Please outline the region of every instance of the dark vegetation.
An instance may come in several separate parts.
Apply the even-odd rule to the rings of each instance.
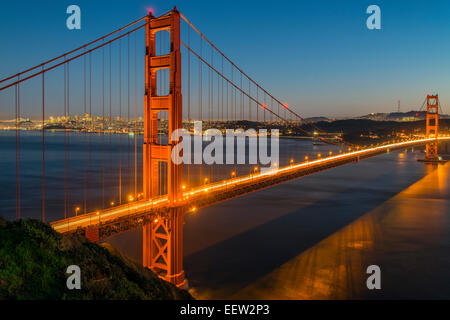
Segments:
[[[358,143],[369,143],[385,141],[396,139],[399,133],[407,135],[414,134],[425,134],[426,122],[423,120],[406,122],[390,121],[377,121],[365,119],[350,119],[348,120],[340,120],[327,122],[323,121],[315,123],[315,125],[323,130],[336,133],[341,132],[344,134],[344,140],[349,142]],[[439,123],[440,132],[450,132],[450,119],[441,119]],[[370,135],[378,135],[380,139],[372,140],[366,137]]]
[[[101,245],[93,243],[81,236],[73,234],[69,236],[58,234],[48,225],[36,220],[22,220],[10,222],[0,218],[0,299],[156,299],[192,299],[187,291],[181,290],[157,277],[153,272],[144,268],[128,258],[117,249],[106,243]],[[69,265],[78,265],[81,270],[81,290],[69,290],[66,286],[67,275],[66,270]]]
[[[310,134],[318,128],[330,133],[342,133],[349,136],[373,133],[385,136],[400,132],[407,133],[419,132],[424,133],[426,125],[425,120],[409,121],[378,121],[367,119],[347,119],[345,120],[323,121],[313,122],[314,127],[309,124],[302,124],[299,129],[298,124],[291,124],[287,125],[283,122],[273,123],[267,123],[243,120],[239,121],[231,122],[231,127],[242,128],[245,130],[250,128],[257,129],[279,129],[282,134],[290,135],[307,136],[306,132],[309,132]],[[439,127],[442,132],[450,131],[450,119],[439,119]],[[288,130],[293,131],[288,134]]]

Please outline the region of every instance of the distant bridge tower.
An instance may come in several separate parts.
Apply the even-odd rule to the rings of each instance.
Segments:
[[[182,127],[181,63],[180,40],[180,15],[176,8],[162,17],[156,18],[150,13],[147,18],[146,33],[145,86],[144,113],[143,177],[143,189],[145,199],[150,199],[160,195],[159,191],[163,185],[167,185],[167,193],[170,204],[170,208],[168,212],[146,223],[143,228],[143,266],[151,269],[166,280],[180,287],[184,284],[183,257],[183,229],[184,219],[182,209],[176,206],[176,200],[182,197],[182,181],[183,169],[182,165],[175,165],[171,160],[171,152],[176,146],[171,140],[171,135],[173,131]],[[157,33],[164,30],[170,32],[170,52],[166,55],[156,56],[155,51],[156,44],[155,39]],[[170,76],[170,90],[167,96],[157,96],[157,70],[168,69]],[[158,116],[160,112],[168,112],[168,143],[164,144],[158,140]],[[161,174],[161,167],[166,171]],[[167,184],[162,183],[164,178]]]
[[[435,138],[435,141],[431,142],[426,145],[426,160],[437,160],[438,158],[438,117],[439,101],[437,93],[436,95],[427,95],[427,104],[426,127],[426,138]]]

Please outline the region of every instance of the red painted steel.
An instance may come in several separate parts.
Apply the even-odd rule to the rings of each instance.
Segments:
[[[426,159],[429,160],[438,159],[438,119],[439,99],[437,94],[435,95],[427,95],[427,104],[426,127],[426,138],[435,138],[435,141],[426,145]]]
[[[151,12],[147,18],[146,35],[145,90],[144,109],[143,181],[144,199],[149,200],[159,195],[165,174],[160,172],[161,164],[165,162],[167,170],[167,191],[170,208],[168,217],[160,217],[146,223],[143,227],[143,265],[151,269],[168,281],[178,286],[183,286],[184,282],[183,259],[183,227],[184,221],[183,210],[176,205],[177,199],[182,197],[182,181],[183,169],[182,164],[176,165],[171,160],[171,153],[179,146],[171,141],[173,131],[182,128],[181,62],[180,39],[180,15],[176,8],[167,15],[158,18],[152,17]],[[155,51],[156,45],[155,41],[156,33],[165,30],[170,31],[170,54],[157,56]],[[158,96],[157,73],[161,69],[168,69],[170,76],[170,90],[168,96]],[[158,112],[168,112],[168,144],[164,145],[158,139]]]

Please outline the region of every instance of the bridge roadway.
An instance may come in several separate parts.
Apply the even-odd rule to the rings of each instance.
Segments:
[[[158,219],[163,219],[168,216],[170,208],[174,206],[182,207],[186,213],[196,211],[200,208],[208,206],[266,188],[307,175],[381,154],[409,147],[421,146],[435,139],[418,139],[400,142],[333,155],[313,160],[255,173],[201,186],[183,193],[183,198],[175,200],[170,204],[166,195],[149,200],[140,200],[102,210],[84,214],[56,221],[50,223],[55,230],[61,233],[69,233],[76,232],[84,234],[87,228],[99,228],[99,238],[103,239],[115,234],[141,227],[144,223]],[[450,140],[450,136],[441,136],[437,139],[441,141]]]

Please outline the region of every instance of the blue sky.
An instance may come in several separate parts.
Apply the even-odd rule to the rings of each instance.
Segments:
[[[314,1],[202,1],[134,1],[114,1],[93,0],[87,1],[10,1],[3,3],[0,13],[0,78],[9,75],[94,39],[146,14],[146,8],[152,8],[156,16],[171,9],[174,5],[229,57],[277,97],[295,107],[304,116],[354,116],[374,112],[385,112],[395,110],[399,98],[404,111],[421,105],[427,91],[439,93],[444,112],[450,112],[450,58],[450,1],[372,1],[359,0],[335,1],[318,0]],[[70,31],[65,27],[66,9],[69,4],[78,4],[82,12],[82,30]],[[366,7],[376,3],[381,9],[381,30],[367,30],[366,25]]]

